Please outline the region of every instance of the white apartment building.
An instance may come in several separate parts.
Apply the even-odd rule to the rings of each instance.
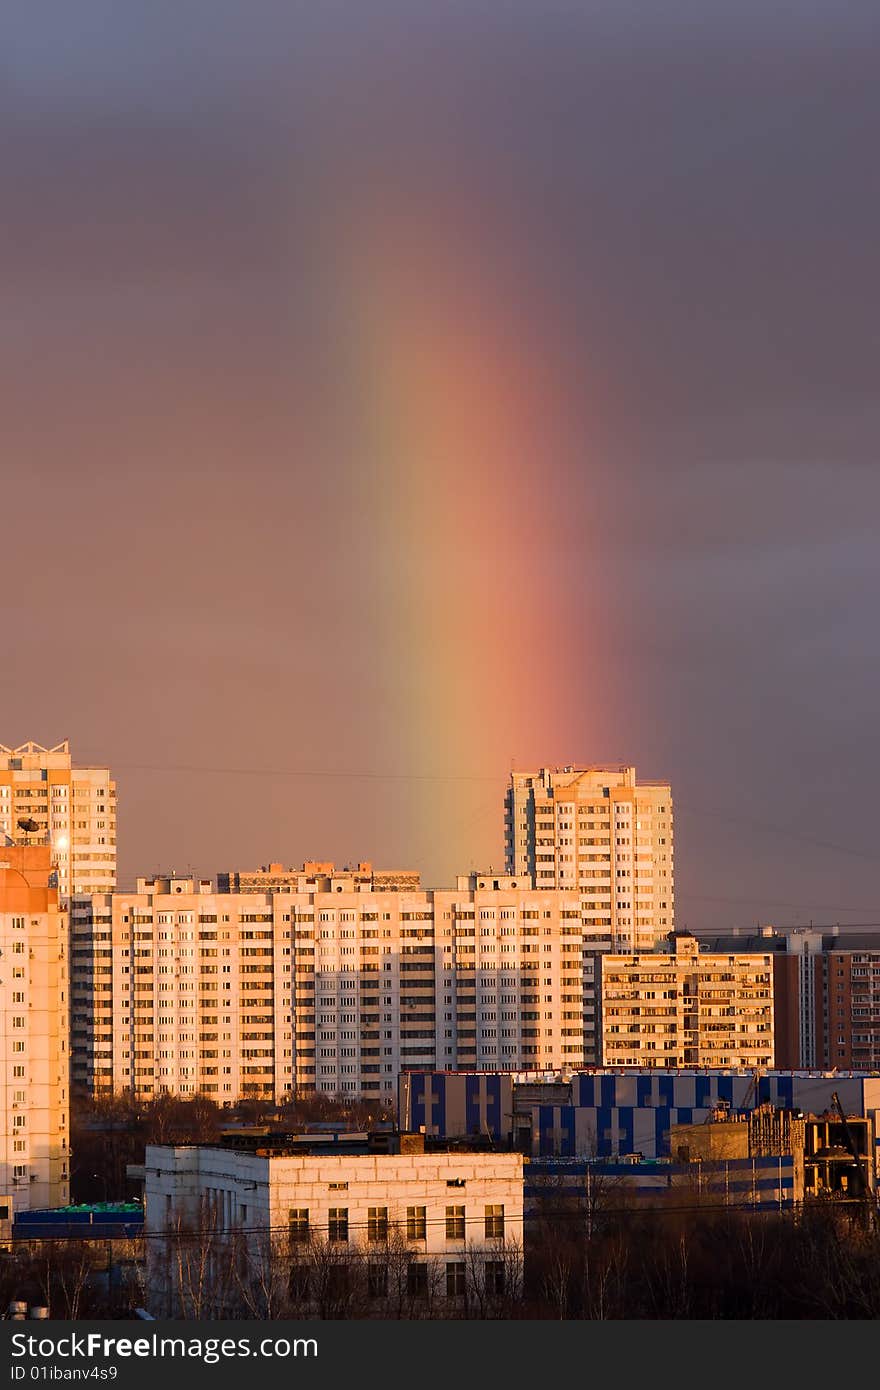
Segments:
[[[51,863],[49,846],[4,844],[0,842],[0,1075],[0,1206],[7,1206],[11,1215],[25,1210],[65,1204],[69,1199],[69,1005],[67,971],[67,915],[59,906],[57,889],[51,885]]]
[[[673,936],[664,951],[631,955],[607,955],[602,958],[602,1041],[604,1065],[611,1067],[700,1068],[766,1068],[774,1066],[774,1002],[772,954],[717,954],[700,949],[698,940],[684,932]]]
[[[290,913],[282,910],[277,896],[214,894],[210,879],[139,879],[136,891],[76,897],[71,902],[72,1085],[98,1096],[124,1091],[143,1099],[165,1092],[187,1096],[202,1091],[220,1102],[246,1097],[272,1098],[291,1093],[293,1072]]]
[[[650,950],[674,928],[673,807],[669,783],[637,782],[634,766],[563,767],[511,773],[511,783],[505,797],[505,845],[507,873],[531,878],[537,887],[579,892],[585,929],[604,930],[616,952]]]
[[[236,1290],[220,1288],[229,1265],[224,1238],[238,1238],[235,1262],[239,1290],[249,1257],[264,1288],[267,1282],[266,1257],[283,1265],[288,1289],[292,1259],[306,1277],[299,1293],[305,1302],[316,1293],[307,1276],[326,1276],[328,1258],[334,1262],[330,1273],[352,1275],[356,1262],[366,1266],[365,1294],[388,1299],[389,1273],[402,1257],[409,1296],[428,1299],[463,1298],[470,1292],[501,1294],[520,1277],[523,1239],[523,1158],[518,1153],[302,1154],[267,1150],[254,1153],[208,1146],[147,1146],[145,1157],[145,1226],[147,1257],[147,1307],[156,1316],[178,1316],[191,1309],[194,1289],[205,1299],[204,1283],[214,1284],[199,1311],[217,1313]]]
[[[0,744],[0,844],[6,834],[15,841],[41,843],[48,839],[62,901],[74,893],[108,892],[116,886],[116,787],[107,768],[73,767],[68,740],[48,749],[32,741],[14,748]]]
[[[126,1090],[143,1099],[161,1092],[208,1095],[222,1103],[248,1096],[278,1099],[300,1090],[368,1097],[392,1104],[399,1072],[408,1068],[512,1070],[578,1067],[598,1061],[597,951],[609,943],[584,928],[577,891],[539,891],[508,876],[464,876],[453,890],[374,892],[338,874],[330,891],[216,894],[209,880],[139,879],[136,891],[75,898],[71,906],[73,1029],[73,1081],[94,1095]]]

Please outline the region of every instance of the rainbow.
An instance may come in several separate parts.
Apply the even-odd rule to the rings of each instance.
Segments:
[[[590,706],[583,679],[594,634],[583,630],[590,537],[561,512],[560,472],[589,464],[579,456],[582,422],[572,420],[564,336],[535,282],[513,277],[492,241],[499,228],[475,209],[433,199],[427,213],[384,197],[344,211],[345,234],[330,249],[335,285],[334,380],[343,382],[345,428],[364,529],[357,552],[375,609],[376,667],[396,734],[391,761],[402,770],[422,770],[434,779],[467,773],[473,780],[416,782],[406,801],[412,841],[431,864],[443,845],[446,872],[502,858],[501,796],[511,764],[567,762],[590,753]]]

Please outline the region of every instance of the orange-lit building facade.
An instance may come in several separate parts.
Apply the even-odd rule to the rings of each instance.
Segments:
[[[139,879],[136,891],[76,898],[72,902],[73,1077],[78,1087],[97,1095],[126,1090],[144,1099],[164,1091],[186,1095],[202,1092],[223,1103],[247,1096],[276,1100],[295,1092],[364,1097],[392,1103],[400,1071],[410,1068],[509,1070],[579,1067],[597,1062],[596,940],[583,929],[578,893],[538,890],[505,876],[462,875],[455,889],[381,892],[335,877],[327,890],[218,893],[209,880]]]
[[[698,933],[705,949],[746,954],[760,949],[771,954],[774,980],[776,1063],[782,1069],[880,1070],[880,933],[831,927],[777,928],[768,925],[753,933],[736,932],[722,937],[707,933]]]
[[[0,1201],[14,1212],[64,1204],[69,1200],[69,1021],[67,916],[60,906],[49,845],[4,844],[0,838],[0,1018],[2,1022],[2,1056],[0,1060]]]
[[[564,767],[512,772],[505,800],[505,848],[507,873],[530,877],[536,887],[578,892],[585,929],[603,929],[615,952],[650,951],[674,929],[674,870],[672,794],[668,783],[638,782],[634,766]]]
[[[774,955],[778,1024],[780,1039],[780,1066],[834,1068],[841,1070],[880,1070],[880,942],[866,935],[849,941],[845,936],[827,943],[818,932],[791,932],[784,935],[787,949]]]
[[[718,954],[705,950],[690,933],[673,934],[665,950],[631,955],[607,955],[602,958],[602,1044],[604,1065],[611,1067],[666,1068],[770,1068],[774,1064],[773,959],[769,951],[758,954]]]
[[[116,885],[116,787],[107,768],[73,766],[69,741],[47,748],[33,742],[14,747],[0,744],[0,839],[6,834],[18,843],[49,843],[57,872],[59,893],[63,902],[72,894],[111,891]]]

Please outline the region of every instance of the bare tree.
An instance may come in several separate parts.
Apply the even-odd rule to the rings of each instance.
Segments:
[[[311,1310],[320,1318],[347,1319],[362,1313],[366,1300],[366,1294],[362,1256],[358,1247],[340,1242],[333,1242],[315,1234],[309,1242],[308,1269],[308,1299]]]
[[[155,1298],[157,1290],[163,1290],[166,1315],[189,1319],[224,1317],[234,1306],[242,1256],[238,1234],[219,1231],[214,1227],[202,1226],[194,1228],[179,1220],[177,1226],[156,1242],[157,1250],[149,1252],[150,1270],[149,1284]],[[159,1260],[163,1263],[161,1270],[156,1267]]]
[[[41,1251],[34,1264],[44,1306],[48,1306],[50,1317],[74,1320],[93,1314],[95,1300],[90,1295],[90,1286],[96,1258],[90,1242],[79,1240],[51,1241],[41,1242]]]
[[[689,1262],[688,1241],[682,1232],[677,1239],[665,1239],[656,1243],[650,1257],[643,1266],[643,1276],[648,1294],[655,1316],[665,1318],[685,1318],[690,1315]]]
[[[508,1239],[482,1243],[471,1241],[466,1248],[467,1309],[468,1316],[484,1319],[510,1317],[521,1303],[523,1282],[523,1253],[520,1243]]]
[[[249,1237],[238,1232],[234,1238],[237,1248],[231,1262],[233,1273],[233,1285],[240,1312],[246,1317],[265,1320],[290,1317],[292,1303],[290,1269],[291,1260],[287,1239],[267,1233]]]

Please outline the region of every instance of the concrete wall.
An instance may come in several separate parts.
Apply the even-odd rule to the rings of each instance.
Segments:
[[[721,1159],[737,1159],[749,1157],[749,1121],[715,1123],[704,1123],[674,1126],[670,1133],[670,1152],[673,1159],[681,1156],[687,1161],[692,1162],[698,1159],[710,1161]]]

